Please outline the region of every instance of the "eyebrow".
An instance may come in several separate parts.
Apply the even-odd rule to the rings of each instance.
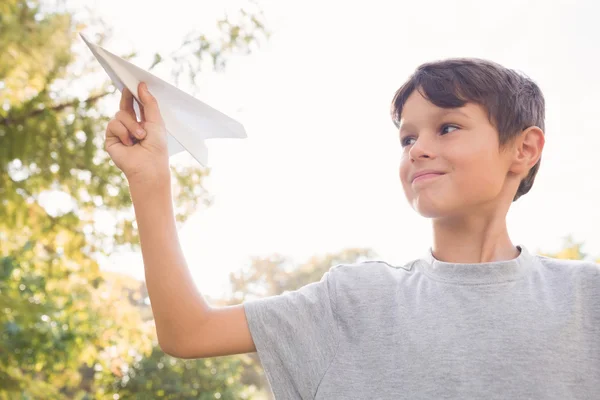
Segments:
[[[413,124],[409,123],[401,123],[399,128],[398,131],[400,134],[405,131],[412,131],[416,130],[416,128]]]
[[[444,110],[444,111],[439,113],[441,117],[442,116],[445,116],[451,114],[457,114],[462,116],[468,119],[471,119],[471,117],[465,113],[457,109],[449,109],[448,110]]]
[[[461,116],[468,119],[473,119],[469,115],[457,109],[443,109],[443,110],[436,113],[436,117],[440,118],[443,117],[454,114]],[[406,130],[416,130],[416,129],[415,125],[414,125],[409,122],[404,122],[400,124],[399,133],[400,131],[400,133]]]

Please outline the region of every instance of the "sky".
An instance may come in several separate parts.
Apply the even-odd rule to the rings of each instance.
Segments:
[[[597,44],[600,28],[594,16],[600,13],[600,3],[593,1],[398,1],[340,2],[279,0],[258,2],[272,36],[251,55],[233,57],[224,73],[203,72],[197,88],[181,87],[244,124],[249,138],[208,140],[207,144],[212,172],[205,185],[214,199],[213,206],[197,211],[178,232],[193,279],[202,293],[216,298],[228,290],[228,273],[248,266],[251,258],[279,253],[300,264],[312,256],[336,252],[351,247],[367,247],[394,265],[422,256],[431,244],[430,221],[419,216],[406,202],[397,173],[401,151],[396,130],[389,117],[389,103],[395,91],[420,63],[450,57],[484,57],[525,73],[539,84],[546,97],[546,143],[539,172],[531,192],[513,204],[506,220],[512,241],[538,253],[559,250],[566,235],[585,243],[583,250],[600,257],[600,188],[599,169],[600,130],[595,117],[600,109]],[[103,47],[117,53],[135,49],[140,55],[138,66],[147,66],[153,53],[174,51],[188,31],[213,29],[215,19],[247,2],[235,1],[183,1],[158,2],[103,0],[80,1],[102,17],[112,30],[112,37]],[[138,253],[115,254],[101,266],[143,278],[142,255]],[[187,153],[172,157],[171,162],[190,162]],[[172,83],[168,70],[156,74]],[[118,110],[118,98],[114,98],[114,110]]]

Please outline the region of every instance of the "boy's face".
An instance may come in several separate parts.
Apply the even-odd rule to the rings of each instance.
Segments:
[[[509,152],[500,152],[497,129],[489,122],[487,113],[483,107],[470,103],[461,108],[453,109],[440,108],[431,103],[416,90],[410,95],[403,108],[399,131],[402,148],[402,155],[400,165],[400,177],[407,200],[416,211],[426,218],[439,218],[452,217],[482,212],[488,213],[507,212],[518,186],[518,181],[509,182],[506,178],[511,161]],[[442,175],[428,175],[413,181],[413,175],[427,170],[437,171]]]

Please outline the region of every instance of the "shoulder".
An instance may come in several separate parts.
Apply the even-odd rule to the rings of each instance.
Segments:
[[[554,270],[559,272],[578,273],[597,275],[600,274],[600,265],[591,261],[585,260],[580,260],[560,259],[539,255],[535,255],[536,260],[546,269]]]
[[[556,282],[557,285],[575,285],[575,287],[589,287],[595,290],[600,284],[600,264],[595,263],[587,260],[572,260],[560,259],[538,255],[534,257],[541,267],[539,271],[544,275]]]
[[[401,286],[407,285],[415,270],[417,260],[408,262],[401,265],[393,265],[384,261],[373,260],[357,263],[336,265],[329,270],[329,278],[335,289],[334,294],[335,301],[333,302],[336,316],[341,323],[354,326],[362,324],[358,321],[364,321],[363,326],[372,326],[374,321],[385,321],[385,313],[389,312],[390,307],[394,307],[394,303],[402,301],[403,296],[398,296],[398,291]]]
[[[398,279],[412,274],[415,269],[415,265],[418,260],[414,260],[400,265],[393,265],[387,262],[378,260],[371,260],[362,262],[350,264],[341,264],[334,266],[329,270],[330,278],[338,290],[344,292],[350,290],[354,292],[359,291],[381,290],[388,286],[394,286]]]
[[[335,274],[338,279],[342,277],[349,278],[362,277],[366,275],[371,276],[379,274],[387,274],[400,271],[409,272],[414,268],[414,264],[419,260],[413,260],[403,264],[397,265],[393,265],[385,261],[377,260],[370,260],[349,264],[339,264],[334,266],[330,269],[330,273]]]

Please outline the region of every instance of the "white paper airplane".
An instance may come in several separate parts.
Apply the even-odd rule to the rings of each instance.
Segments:
[[[129,89],[137,101],[141,104],[137,91],[138,86],[141,81],[146,83],[150,92],[157,100],[168,134],[168,152],[170,156],[186,150],[203,166],[208,166],[208,152],[203,140],[213,138],[247,138],[246,132],[242,124],[172,85],[99,46],[92,43],[82,34],[80,35],[109,76],[117,88],[122,92],[125,86]],[[140,112],[136,105],[136,111]]]

